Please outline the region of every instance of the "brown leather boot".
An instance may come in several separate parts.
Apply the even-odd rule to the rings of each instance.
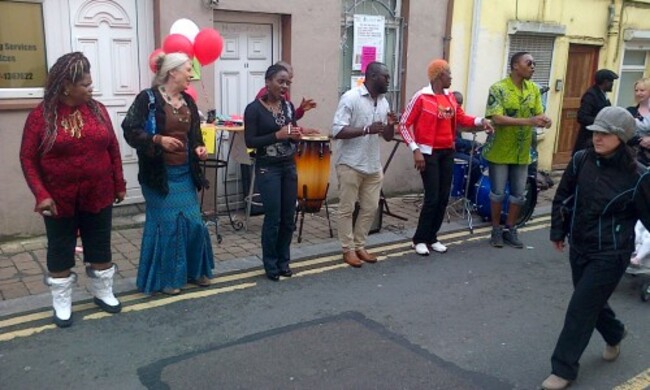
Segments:
[[[377,261],[377,257],[371,254],[364,249],[356,250],[356,254],[359,259],[365,262],[370,263],[376,263]]]
[[[362,261],[358,258],[355,252],[355,251],[350,250],[343,253],[343,258],[344,262],[353,267],[358,268],[362,266],[363,265]]]

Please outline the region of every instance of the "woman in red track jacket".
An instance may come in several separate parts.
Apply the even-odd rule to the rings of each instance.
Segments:
[[[430,85],[417,92],[411,100],[400,120],[400,133],[409,147],[413,151],[415,167],[421,174],[424,188],[424,200],[419,218],[417,230],[413,238],[413,247],[419,255],[429,255],[430,249],[443,254],[448,248],[438,241],[437,235],[443,220],[451,186],[454,160],[454,142],[458,126],[471,128],[479,126],[488,131],[493,131],[490,122],[484,118],[466,115],[455,99],[454,95],[446,90],[450,87],[452,78],[448,63],[444,60],[439,59],[431,62],[428,67],[428,74]]]

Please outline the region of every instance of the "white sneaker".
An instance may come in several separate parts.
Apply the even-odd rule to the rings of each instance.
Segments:
[[[436,252],[441,253],[445,253],[448,249],[447,247],[438,241],[431,245],[431,249]]]
[[[428,256],[430,253],[428,248],[426,244],[424,243],[421,243],[417,244],[412,244],[412,248],[414,248],[416,253],[419,255],[424,256]]]

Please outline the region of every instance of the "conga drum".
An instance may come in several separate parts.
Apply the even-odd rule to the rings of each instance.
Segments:
[[[305,135],[300,139],[295,157],[297,171],[298,193],[298,200],[300,208],[305,212],[312,213],[320,211],[323,202],[326,198],[329,183],[330,165],[330,156],[331,154],[329,137],[324,135]]]

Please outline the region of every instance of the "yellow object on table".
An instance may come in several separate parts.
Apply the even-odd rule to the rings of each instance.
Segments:
[[[201,130],[204,144],[206,147],[208,154],[214,154],[216,149],[216,129],[214,124],[209,124],[201,124]]]

